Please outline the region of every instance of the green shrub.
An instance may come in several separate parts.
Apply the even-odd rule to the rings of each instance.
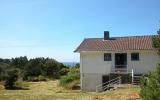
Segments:
[[[75,80],[79,79],[80,78],[79,74],[69,74],[65,76],[62,76],[60,80],[60,85],[64,87],[67,87],[67,85]]]
[[[77,85],[80,84],[80,80],[75,80],[69,83],[65,86],[67,89],[74,89],[81,88]]]
[[[140,96],[141,96],[143,100],[160,100],[160,65],[159,63],[155,71],[151,72],[146,79],[144,76],[141,80],[141,87]],[[160,35],[156,37],[153,37],[153,41],[151,42],[153,42],[153,46],[159,51],[157,52],[159,55],[160,57]]]
[[[38,77],[33,77],[32,80],[34,82],[38,82],[39,81]]]
[[[10,69],[6,71],[7,73],[7,75],[5,79],[5,84],[4,85],[6,89],[12,89],[16,88],[15,83],[17,81],[18,77],[18,73],[19,73],[18,69]]]
[[[18,79],[15,83],[15,86],[22,89],[27,89],[29,86],[28,82],[23,81],[22,79]]]
[[[156,70],[157,71],[155,71],[151,73],[150,74],[147,78],[143,77],[141,80],[141,87],[140,96],[141,96],[143,100],[160,100],[160,65],[159,65]]]
[[[67,74],[75,74],[80,73],[79,67],[71,67],[69,73]]]
[[[23,77],[23,80],[28,81],[32,81],[33,79],[33,77],[32,76],[28,76],[24,79]]]
[[[67,75],[70,70],[68,69],[70,68],[62,68],[60,71],[60,75]]]
[[[46,77],[41,75],[40,75],[37,77],[28,76],[27,78],[27,81],[36,82],[43,81],[47,81]]]
[[[40,75],[38,77],[39,82],[40,81],[47,81],[47,80],[44,76]]]

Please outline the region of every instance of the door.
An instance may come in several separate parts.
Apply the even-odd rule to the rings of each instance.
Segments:
[[[115,68],[127,68],[127,53],[116,53],[115,56]]]

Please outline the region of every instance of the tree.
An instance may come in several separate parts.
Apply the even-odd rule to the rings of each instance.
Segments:
[[[153,37],[152,41],[153,39],[153,46],[158,49],[158,53],[160,56],[160,33],[157,37]]]
[[[18,69],[12,68],[13,69],[9,69],[5,72],[7,72],[7,75],[5,81],[5,85],[4,85],[6,89],[12,89],[16,88],[15,83],[17,81],[18,77],[18,73],[19,73]]]
[[[27,77],[37,77],[42,74],[42,73],[44,70],[43,66],[44,68],[45,59],[44,58],[36,58],[34,59],[30,59],[28,63],[26,64],[24,68],[23,79],[26,80],[29,78]]]
[[[6,75],[6,70],[9,69],[10,66],[8,64],[1,62],[0,63],[0,80],[4,80]]]
[[[10,76],[6,77],[3,76],[7,76],[7,71],[10,69],[18,69],[19,71],[19,76],[24,80],[28,80],[28,78],[31,82],[33,78],[36,78],[40,76],[45,77],[56,78],[60,78],[58,77],[62,74],[64,75],[68,73],[68,70],[67,69],[63,69],[63,68],[67,68],[67,67],[53,59],[47,58],[45,58],[41,57],[28,60],[26,56],[22,57],[18,57],[10,59],[4,59],[0,58],[0,80],[4,80]]]
[[[52,78],[59,78],[61,69],[65,68],[65,66],[61,63],[60,63],[53,59],[47,58],[42,58],[44,57],[40,58],[30,59],[26,65],[25,64],[24,72],[23,77],[24,75],[23,79],[26,80],[31,77],[38,77],[39,75],[46,76]]]
[[[55,78],[59,76],[60,68],[58,63],[52,59],[47,59],[45,63],[45,64],[47,71],[47,75],[52,77],[56,77]]]
[[[15,67],[20,69],[24,69],[24,67],[28,62],[28,60],[26,56],[22,57],[23,56],[20,57],[12,58],[11,62],[14,67],[15,65]]]
[[[141,96],[143,100],[160,100],[160,65],[159,63],[155,71],[151,72],[148,76],[149,77],[142,77],[141,82],[141,87],[140,96]],[[157,48],[159,56],[160,54],[160,34],[157,36],[153,37],[153,45],[156,49]]]

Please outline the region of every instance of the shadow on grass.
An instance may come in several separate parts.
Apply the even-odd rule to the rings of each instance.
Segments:
[[[73,89],[71,90],[80,90],[80,86],[75,86],[71,88]]]
[[[29,88],[25,87],[16,87],[8,88],[8,87],[4,89],[9,90],[29,90]]]

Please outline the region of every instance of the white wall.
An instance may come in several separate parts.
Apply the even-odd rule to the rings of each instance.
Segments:
[[[100,52],[95,52],[97,53],[91,52],[93,53],[80,53],[80,64],[81,80],[81,89],[83,90],[92,91],[96,91],[96,86],[100,84],[102,84],[102,76],[110,73],[112,64],[114,62],[110,61],[104,61],[104,53]]]
[[[131,71],[131,69],[134,69],[134,72],[138,74],[138,73],[140,74],[144,74],[148,72],[149,71],[153,71],[155,68],[157,64],[160,60],[159,56],[158,56],[156,51],[145,51],[141,50],[143,51],[133,51],[117,52],[119,51],[113,52],[90,52],[80,53],[81,61],[80,60],[81,64],[81,73],[95,73],[106,74],[110,73],[111,69],[115,64],[115,53],[127,53],[127,60],[128,70]],[[139,53],[139,61],[131,61],[131,53]],[[111,53],[112,55],[112,61],[104,61],[104,53]]]
[[[93,52],[91,53],[81,53],[81,72],[84,73],[95,73],[106,74],[110,73],[111,67],[113,63],[112,61],[104,61],[104,53],[100,52],[95,53]]]
[[[160,60],[159,56],[158,56],[156,51],[139,51],[139,61],[131,61],[131,52],[128,53],[127,56],[128,54],[127,58],[128,62],[128,66],[129,70],[133,69],[135,74],[146,74],[150,71],[153,71],[157,65],[157,64]]]
[[[81,82],[81,89],[83,90],[87,90],[92,91],[96,90],[96,86],[102,83],[102,76],[105,75],[109,74],[111,70],[111,67],[115,65],[115,53],[127,53],[127,61],[128,69],[130,72],[132,68],[133,69],[135,74],[145,74],[149,71],[151,71],[155,69],[156,65],[160,60],[159,56],[158,56],[156,51],[115,51],[117,52],[81,52],[80,55],[80,64]],[[139,53],[139,61],[131,61],[131,53],[136,53],[134,52],[138,53],[137,52]],[[112,55],[112,61],[104,61],[104,53],[111,53]]]
[[[88,74],[86,73],[84,74],[80,74],[82,75],[81,78],[82,85],[81,86],[82,91],[83,90],[92,91],[96,91],[96,86],[102,84],[102,74],[97,74],[93,73],[95,74],[89,73]],[[101,90],[101,86],[100,88],[97,89],[100,90]]]

